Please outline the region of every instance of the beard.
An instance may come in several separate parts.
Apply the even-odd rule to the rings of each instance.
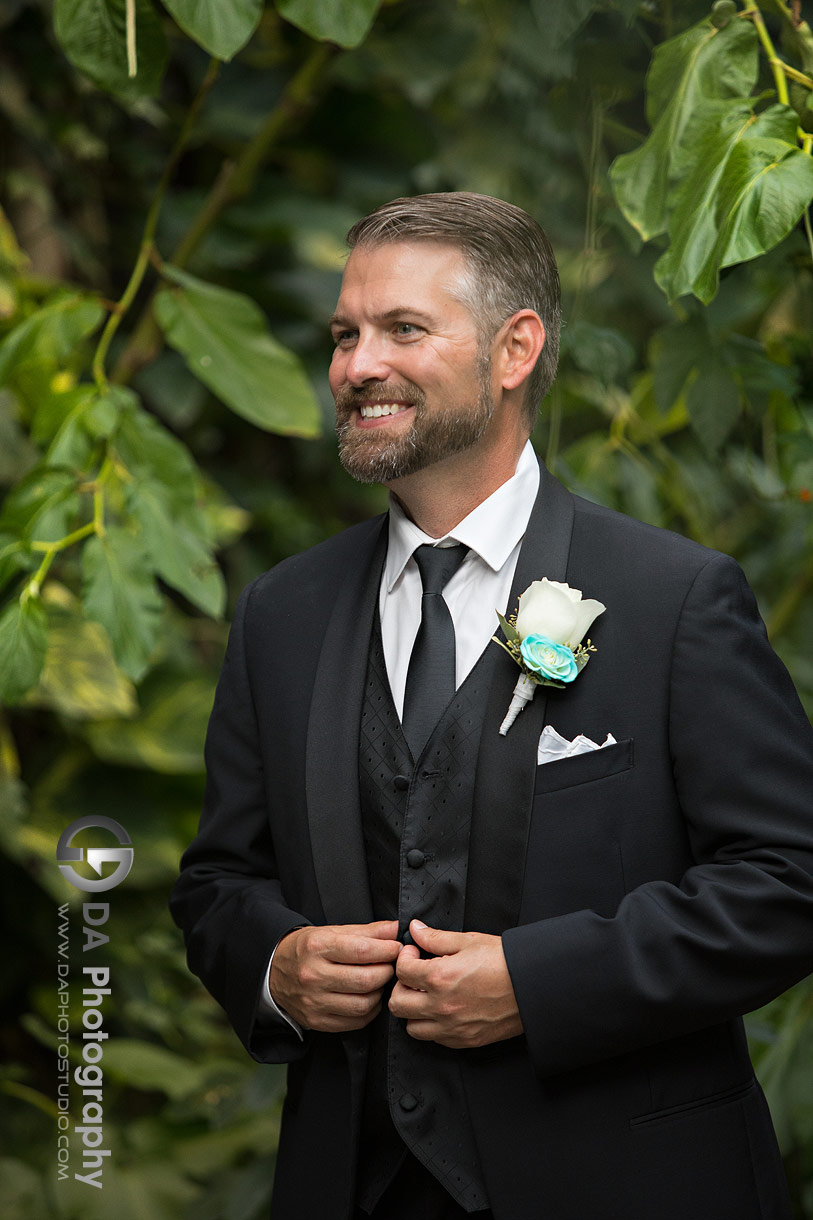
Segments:
[[[481,359],[478,364],[478,401],[434,413],[427,408],[425,394],[413,383],[378,383],[360,388],[345,385],[336,396],[336,425],[340,460],[349,474],[361,483],[386,483],[415,473],[448,457],[471,448],[482,438],[492,418],[495,407],[490,384],[490,361]],[[409,429],[390,436],[386,427],[368,430],[358,428],[354,422],[354,412],[372,397],[379,400],[411,403],[413,416]]]

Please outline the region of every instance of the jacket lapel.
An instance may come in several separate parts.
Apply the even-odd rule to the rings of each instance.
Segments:
[[[547,700],[545,687],[539,687],[532,702],[526,705],[505,737],[499,736],[499,727],[505,716],[520,672],[516,664],[495,642],[487,645],[499,654],[494,664],[492,684],[481,739],[475,783],[467,887],[465,928],[496,934],[517,925],[536,769],[536,746],[543,727]],[[540,465],[540,487],[519,556],[507,611],[514,613],[519,596],[532,581],[543,578],[565,582],[574,516],[573,500],[569,492]]]
[[[347,564],[345,578],[324,635],[318,670],[319,678],[312,696],[306,751],[306,799],[315,873],[327,923],[370,922],[373,917],[362,830],[358,774],[359,730],[373,617],[378,611],[378,594],[387,545],[387,516],[375,522],[360,552]]]

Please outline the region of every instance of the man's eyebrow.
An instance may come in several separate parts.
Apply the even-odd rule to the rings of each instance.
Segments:
[[[409,305],[404,305],[391,308],[381,313],[372,315],[375,322],[386,322],[398,318],[411,317],[426,323],[434,322],[432,316],[417,307]],[[329,320],[328,325],[331,329],[335,327],[353,327],[353,322],[343,315],[335,312]]]

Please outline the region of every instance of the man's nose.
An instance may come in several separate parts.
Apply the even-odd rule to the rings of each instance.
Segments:
[[[391,369],[386,352],[386,346],[381,336],[360,334],[351,352],[345,368],[345,375],[348,382],[354,386],[359,387],[369,382],[376,381],[384,382],[390,377]]]

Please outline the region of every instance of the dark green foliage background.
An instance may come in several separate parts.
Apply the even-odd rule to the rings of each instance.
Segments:
[[[799,11],[772,0],[743,17],[741,6],[614,0],[278,0],[137,2],[137,76],[127,76],[125,0],[0,1],[0,121],[3,177],[0,222],[0,574],[0,893],[6,925],[0,1028],[0,1211],[6,1219],[251,1220],[267,1210],[283,1083],[282,1069],[254,1065],[185,966],[180,938],[165,909],[180,853],[196,829],[203,782],[202,741],[233,602],[243,584],[271,564],[382,508],[382,490],[354,485],[334,458],[325,320],[337,298],[345,230],[359,215],[396,194],[467,188],[510,198],[541,219],[560,257],[566,323],[560,375],[533,438],[552,470],[577,492],[736,555],[754,586],[774,642],[813,713],[813,279],[810,230],[813,41]],[[105,1146],[111,1149],[102,1191],[56,1178],[57,911],[69,902],[74,1051],[81,1031],[81,966],[109,964],[113,991],[105,1006]],[[781,1137],[798,1216],[813,1218],[813,988],[808,981],[748,1020],[753,1050]],[[108,894],[110,945],[83,955],[81,899],[56,869],[56,839],[75,817],[114,816],[134,840],[135,864],[125,884]],[[796,75],[778,77],[767,60],[772,45]]]

